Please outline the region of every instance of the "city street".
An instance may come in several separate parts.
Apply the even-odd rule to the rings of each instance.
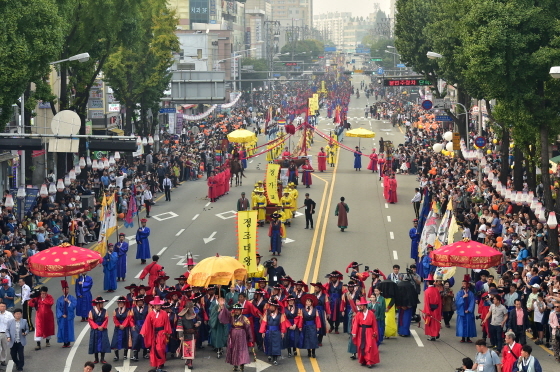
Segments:
[[[298,207],[302,206],[305,193],[309,192],[311,197],[317,204],[314,230],[306,230],[303,213],[299,213],[287,231],[287,239],[278,262],[294,280],[302,280],[308,283],[319,281],[326,282],[325,275],[336,269],[342,272],[351,261],[356,261],[373,269],[378,268],[388,275],[393,264],[399,264],[402,271],[413,262],[410,258],[410,241],[408,234],[414,215],[411,200],[417,183],[415,175],[397,175],[398,189],[398,204],[387,204],[383,196],[383,189],[378,175],[366,170],[369,159],[363,156],[361,172],[353,169],[354,154],[341,149],[336,158],[336,165],[323,173],[315,171],[311,188],[307,189],[300,183]],[[160,262],[170,279],[167,284],[176,284],[172,279],[186,272],[186,253],[191,250],[196,261],[215,254],[235,256],[237,251],[235,221],[237,200],[243,190],[249,196],[256,181],[263,179],[266,166],[266,154],[249,160],[242,187],[231,187],[229,194],[212,203],[206,198],[207,188],[204,178],[193,182],[186,182],[172,191],[170,203],[159,195],[147,225],[151,230],[150,242],[151,254],[160,254]],[[455,315],[450,329],[443,328],[438,342],[429,342],[424,334],[423,328],[414,323],[411,328],[413,337],[387,339],[380,347],[381,363],[373,369],[382,371],[411,371],[425,369],[450,372],[461,365],[461,359],[468,356],[474,359],[476,352],[474,344],[461,344],[455,334]],[[322,348],[317,350],[317,360],[299,356],[288,359],[286,351],[277,368],[270,365],[263,353],[257,353],[258,361],[246,367],[245,371],[257,371],[278,369],[284,371],[357,371],[363,369],[347,352],[348,334],[330,334],[325,337]],[[32,335],[28,335],[25,353],[25,371],[80,372],[85,361],[94,359],[88,354],[89,326],[77,318],[75,325],[76,342],[71,349],[63,349],[54,336],[50,347],[34,352]],[[362,93],[359,99],[352,97],[348,117],[353,128],[362,127],[376,132],[375,139],[361,139],[360,146],[364,155],[369,155],[373,147],[379,149],[378,141],[380,137],[394,142],[395,147],[404,142],[401,130],[387,122],[364,117],[364,107],[371,102]],[[138,277],[143,267],[135,258],[136,247],[133,243],[128,253],[128,271],[125,283],[120,282],[116,293],[104,293],[102,266],[90,273],[94,280],[93,297],[100,295],[111,301],[106,304],[111,311],[116,307],[115,298],[128,292],[123,287],[132,283],[140,284]],[[228,371],[232,368],[222,359],[218,360],[210,347],[197,351],[193,369],[201,371]],[[106,356],[106,360],[122,372],[145,372],[151,369],[148,359],[135,362],[121,360],[113,363],[113,354]],[[348,228],[343,234],[337,227],[334,211],[340,197],[345,197],[350,210]],[[553,358],[547,351],[529,341],[545,372],[556,368]],[[268,226],[259,229],[259,253],[266,259],[270,259]],[[182,360],[172,359],[167,361],[165,369],[170,372],[187,371]],[[322,146],[328,143],[316,135],[311,150],[314,168],[317,169],[316,156]],[[326,133],[333,127],[332,120],[325,117],[326,110],[322,110],[317,128]],[[45,283],[56,300],[61,294],[60,279],[54,278]],[[138,226],[135,220],[135,228],[121,229],[132,244]],[[352,149],[359,144],[359,138],[343,137],[343,143]],[[369,77],[353,75],[353,86],[358,87],[362,79],[369,81]],[[464,270],[459,268],[455,283],[460,283]],[[11,360],[6,368],[7,372],[16,371]],[[259,145],[265,144],[265,136],[259,136]],[[109,332],[111,338],[114,326],[111,318]],[[114,234],[109,241],[117,241]],[[344,283],[349,280],[345,273]],[[97,365],[95,371],[102,370]]]

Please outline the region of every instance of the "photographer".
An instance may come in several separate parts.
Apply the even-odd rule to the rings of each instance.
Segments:
[[[462,359],[462,365],[461,367],[456,369],[457,372],[474,372],[472,368],[474,363],[471,358],[470,358],[467,357]]]
[[[264,265],[266,272],[268,276],[268,280],[269,286],[273,287],[277,284],[281,277],[286,276],[286,274],[282,266],[278,266],[277,258],[273,257],[272,259],[265,261],[263,265]]]

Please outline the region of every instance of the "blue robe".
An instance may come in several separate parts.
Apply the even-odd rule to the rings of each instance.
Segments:
[[[410,328],[412,317],[412,308],[405,308],[407,309],[400,308],[398,314],[398,334],[402,336],[410,336],[411,332],[410,333]]]
[[[288,328],[283,340],[283,347],[284,349],[288,348],[291,353],[292,348],[296,348],[300,342],[300,332],[297,326],[294,330]],[[288,306],[284,308],[284,314],[292,327],[295,323],[296,318],[298,315],[298,310],[296,306],[291,310]]]
[[[103,260],[104,284],[104,290],[106,291],[113,290],[117,290],[117,276],[116,274],[117,270],[117,266],[118,256],[116,252],[106,254]]]
[[[137,306],[132,308],[133,320],[133,328],[131,328],[132,342],[132,349],[137,351],[141,349],[146,349],[143,337],[140,333],[148,313],[148,306],[143,306],[141,311],[139,311]]]
[[[116,252],[118,256],[117,271],[117,278],[126,278],[127,262],[127,253],[130,245],[126,242],[117,242],[114,247],[114,252]]]
[[[66,296],[70,300],[70,304],[67,303],[64,296],[59,297],[56,303],[56,313],[58,329],[57,334],[57,343],[69,343],[75,341],[74,330],[74,322],[75,314],[74,312],[76,308],[77,302],[76,298],[71,295]],[[62,317],[66,314],[66,318]]]
[[[111,349],[109,341],[108,332],[107,327],[102,331],[91,328],[90,331],[90,338],[89,343],[88,354],[101,353],[110,353]],[[107,310],[103,308],[98,315],[95,310],[92,310],[92,318],[94,323],[100,326],[104,323],[106,318]]]
[[[301,343],[299,347],[301,349],[318,349],[318,338],[316,322],[317,310],[313,308],[310,315],[304,308],[303,313],[303,321],[302,332]]]
[[[281,253],[282,243],[282,237],[281,235],[282,223],[279,221],[275,222],[271,222],[270,229],[270,240],[271,250],[273,253],[277,253],[279,254]]]
[[[411,240],[411,251],[410,256],[412,259],[417,260],[418,258],[418,247],[420,239],[420,235],[418,229],[414,227],[409,230],[409,236]]]
[[[354,164],[354,168],[361,169],[362,166],[361,161],[362,154],[359,150],[358,152],[354,152],[354,158],[355,156]]]
[[[269,314],[266,319],[267,321],[266,331],[264,339],[264,350],[267,356],[280,356],[283,342],[281,330],[281,315],[279,312],[276,317],[272,318]]]
[[[131,338],[130,327],[128,326],[121,330],[119,326],[115,326],[111,344],[111,347],[113,350],[130,349],[129,342],[131,347],[132,342]],[[125,322],[129,314],[129,311],[125,309],[121,314],[117,308],[115,316],[120,323]]]
[[[349,334],[349,339],[348,343],[347,352],[351,354],[356,354],[357,352],[357,348],[355,343],[354,342],[351,334]],[[355,315],[353,311],[352,309],[348,315],[348,329],[352,330],[352,323]]]
[[[92,298],[91,289],[93,285],[93,279],[89,276],[80,276],[76,281],[75,287],[76,291],[77,302],[76,309],[76,315],[83,318],[87,318],[89,315],[89,311],[93,308],[92,303]],[[80,281],[84,281],[82,285],[79,285]]]
[[[149,259],[151,258],[149,241],[148,238],[150,235],[150,229],[147,227],[143,227],[145,228],[140,227],[136,234],[137,250],[136,259]]]
[[[456,293],[455,300],[457,311],[456,334],[457,337],[467,337],[471,338],[477,336],[474,311],[475,305],[475,297],[471,290],[469,291],[467,299],[463,298],[464,292],[463,288]],[[464,312],[468,310],[468,314]]]

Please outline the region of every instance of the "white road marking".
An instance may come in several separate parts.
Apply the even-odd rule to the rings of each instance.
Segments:
[[[296,241],[295,240],[288,238],[287,237],[284,241],[285,245],[286,244]]]
[[[79,346],[82,340],[85,336],[87,334],[90,332],[90,327],[86,326],[85,326],[80,333],[73,345],[67,357],[65,366],[63,372],[70,372],[70,371],[72,367],[72,362],[76,353],[77,349]],[[118,298],[120,296],[115,296],[112,300],[108,302],[105,308],[109,308]]]
[[[159,256],[163,254],[167,249],[169,247],[164,247],[156,254]]]
[[[206,207],[210,206],[211,202],[209,202],[204,206]]]
[[[252,160],[250,161],[248,162],[251,163],[254,161]]]
[[[398,260],[398,255],[397,251],[394,250],[393,253],[394,260]]]
[[[385,208],[388,208],[388,203],[385,203]]]
[[[135,279],[138,279],[141,275],[143,271],[142,269],[135,277]]]
[[[420,347],[424,347],[424,346],[420,338],[415,330],[411,330],[411,332],[419,348]]]
[[[14,364],[13,360],[9,360],[11,361],[8,361],[7,366],[5,371],[8,372],[12,372],[14,365]]]
[[[217,231],[215,231],[207,238],[203,238],[204,243],[206,244],[216,239],[214,237],[217,233]]]
[[[387,217],[388,222],[391,222],[391,218],[392,217],[388,216]]]
[[[192,220],[196,220],[199,216],[199,214],[196,214],[192,219]]]
[[[394,234],[391,230],[390,234],[390,238],[393,239],[394,239]]]
[[[217,214],[216,215],[216,216],[224,220],[230,219],[236,217],[237,213],[237,211],[231,210],[229,211],[224,212]]]
[[[122,367],[115,367],[117,371],[122,372],[134,372],[137,367],[138,366],[131,366],[130,363],[130,359],[127,358],[124,362]]]
[[[382,182],[381,185],[382,189],[384,186]]]
[[[179,231],[176,235],[176,236],[180,236],[185,230],[186,229],[183,229],[179,230]]]
[[[151,216],[155,219],[159,221],[162,221],[177,217],[178,217],[178,214],[175,213],[170,211],[171,212],[160,213],[162,214]],[[166,217],[161,217],[164,216]]]

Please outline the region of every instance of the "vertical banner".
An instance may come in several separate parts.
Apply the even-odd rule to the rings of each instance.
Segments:
[[[246,268],[248,274],[257,272],[256,256],[257,252],[257,220],[258,210],[251,210],[249,211],[239,211],[237,214],[238,247],[238,259]]]
[[[280,164],[268,164],[267,167],[265,183],[265,193],[269,204],[279,205],[280,203],[278,193],[277,183],[280,170]]]

